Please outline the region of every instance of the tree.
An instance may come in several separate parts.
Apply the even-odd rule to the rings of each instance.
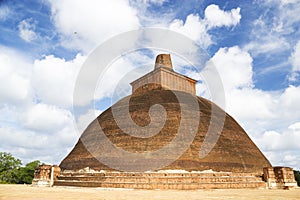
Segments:
[[[297,182],[298,186],[300,186],[300,171],[296,171],[294,170],[295,179]]]
[[[25,167],[21,167],[22,163],[20,159],[15,158],[9,153],[4,152],[0,152],[0,183],[18,183],[22,184],[26,183],[27,184],[31,184],[34,177],[34,172],[37,167],[41,164],[41,162],[37,160],[26,164]]]
[[[2,152],[0,152],[0,182],[5,183],[17,183],[18,181],[18,171],[19,169],[22,164],[21,160],[19,159],[14,158],[10,153]]]
[[[27,184],[31,184],[34,177],[34,173],[35,169],[41,164],[41,162],[37,160],[26,164],[26,166],[25,167],[21,167],[19,170],[18,178],[19,178],[18,182],[16,183],[20,183],[22,184],[26,183]]]

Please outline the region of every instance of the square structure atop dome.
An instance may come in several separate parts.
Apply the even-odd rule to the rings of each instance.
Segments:
[[[132,87],[132,93],[141,93],[152,90],[173,90],[186,92],[191,94],[196,95],[196,86],[197,80],[188,77],[178,73],[173,70],[170,54],[161,54],[156,57],[155,68],[154,70],[136,80],[131,83]]]

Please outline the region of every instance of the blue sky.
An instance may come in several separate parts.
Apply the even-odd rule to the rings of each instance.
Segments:
[[[96,47],[110,38],[124,32],[147,27],[157,27],[171,30],[183,34],[193,40],[205,50],[218,70],[223,82],[226,99],[224,109],[236,119],[274,165],[286,165],[299,169],[300,163],[300,120],[300,18],[298,14],[300,7],[299,0],[213,1],[192,0],[188,1],[146,0],[85,1],[73,0],[34,0],[0,0],[0,81],[0,107],[1,111],[0,122],[0,151],[7,151],[27,162],[36,159],[51,163],[58,164],[75,144],[82,129],[98,114],[110,105],[115,85],[111,80],[119,81],[123,74],[142,64],[153,63],[156,51],[140,51],[116,61],[111,69],[107,71],[106,77],[95,96],[97,103],[95,110],[82,110],[82,115],[74,119],[72,100],[74,85],[78,72],[88,56]],[[193,71],[181,68],[180,59],[174,57],[173,63],[178,66],[177,70],[191,76]],[[209,98],[209,93],[201,82],[197,86],[198,94]],[[80,124],[78,133],[76,123]]]

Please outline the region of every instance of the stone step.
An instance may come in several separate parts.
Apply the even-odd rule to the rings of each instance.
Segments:
[[[111,176],[116,177],[163,177],[161,176],[168,177],[217,177],[228,177],[226,176],[233,177],[262,177],[258,175],[250,173],[215,173],[140,173],[120,172],[114,172],[98,173],[100,172],[93,173],[89,172],[85,173],[81,173],[77,172],[69,173],[64,172],[59,175],[65,177],[70,176],[74,177],[81,176],[92,176],[103,177],[103,176],[107,177]]]
[[[217,182],[213,183],[209,182],[197,183],[128,183],[124,182],[120,183],[115,183],[91,181],[72,181],[58,180],[54,182],[54,186],[65,186],[88,187],[94,187],[117,188],[121,188],[144,189],[186,189],[190,190],[197,189],[216,189],[239,188],[264,188],[266,187],[266,183],[261,181],[259,182],[244,182],[240,183],[236,182]]]
[[[55,186],[68,186],[91,187],[101,187],[124,188],[149,189],[212,189],[216,188],[220,189],[231,188],[265,188],[266,184],[259,175],[250,173],[233,173],[227,172],[205,173],[162,173],[154,172],[144,173],[122,172],[108,172],[104,173],[100,172],[84,172],[86,173],[78,172],[69,173],[67,172],[63,172],[54,183]]]
[[[204,177],[138,177],[134,177],[104,176],[101,177],[97,176],[64,176],[66,177],[61,176],[57,179],[60,180],[73,181],[94,181],[107,182],[116,183],[120,182],[141,183],[150,183],[154,182],[165,183],[192,183],[213,182],[211,183],[220,182],[257,182],[262,181],[262,179],[258,177]]]

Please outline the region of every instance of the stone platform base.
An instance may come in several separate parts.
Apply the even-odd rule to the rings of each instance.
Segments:
[[[54,183],[54,186],[67,186],[90,187],[124,188],[143,189],[181,189],[185,190],[206,189],[251,188],[266,188],[266,182],[263,181],[261,176],[255,174],[245,173],[216,172],[210,173],[197,172],[179,173],[166,173],[158,172],[140,173],[118,172],[107,172],[81,173],[77,172],[69,173],[63,172]]]

